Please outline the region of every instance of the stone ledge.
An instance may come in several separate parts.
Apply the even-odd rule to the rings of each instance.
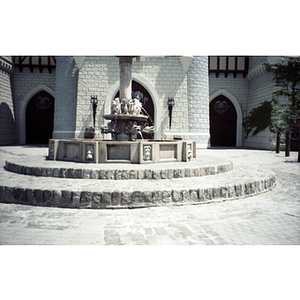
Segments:
[[[9,161],[16,165],[27,165],[24,175],[6,171],[2,166],[0,170],[0,202],[75,208],[94,208],[98,209],[111,208],[111,209],[177,205],[211,203],[244,198],[265,192],[275,187],[275,173],[261,169],[246,163],[237,163],[230,172],[216,174],[212,176],[186,177],[180,178],[148,180],[128,180],[124,179],[117,182],[113,180],[75,179],[60,178],[59,175],[79,164],[66,162],[55,162],[45,160],[45,155],[26,155],[22,152],[4,152],[10,156]],[[229,159],[217,158],[201,155],[201,158],[191,164],[182,163],[182,172],[188,165],[188,169],[207,166],[217,162],[224,164],[229,163]],[[144,170],[144,166],[127,164],[123,165],[112,164],[99,167],[99,172],[103,169],[107,170],[111,167],[117,170],[121,167],[125,170],[130,170],[134,167],[138,170]],[[45,172],[42,167],[49,167],[55,170],[55,177],[46,177],[39,175]],[[95,164],[80,164],[82,173],[91,174],[86,171],[97,166]],[[166,164],[154,165],[145,166],[156,172],[151,174],[157,176],[156,170],[163,170]],[[176,168],[178,163],[168,164],[168,168]]]
[[[172,168],[162,168],[166,166],[162,166],[159,168],[148,165],[143,168],[127,169],[115,169],[109,168],[105,169],[93,168],[70,168],[67,163],[64,167],[58,167],[57,165],[53,165],[50,167],[42,167],[40,163],[35,166],[25,165],[5,160],[5,170],[11,172],[26,175],[45,177],[52,177],[74,179],[88,179],[111,180],[133,180],[138,179],[142,180],[149,179],[166,179],[192,177],[199,177],[218,174],[228,172],[233,169],[233,162],[228,162],[221,164],[191,167],[186,164],[184,166]],[[119,168],[123,168],[121,164]]]
[[[201,204],[205,204],[243,198],[260,194],[269,190],[275,187],[275,175],[269,175],[268,178],[242,182],[220,186],[203,188],[197,188],[197,186],[191,189],[177,188],[167,188],[160,190],[149,191],[145,190],[121,191],[117,189],[105,189],[102,191],[78,191],[62,189],[63,190],[54,190],[43,188],[25,188],[0,185],[0,202],[44,206],[68,208],[114,209],[118,208],[137,208],[159,206]]]

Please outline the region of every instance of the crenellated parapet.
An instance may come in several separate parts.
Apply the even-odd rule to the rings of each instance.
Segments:
[[[271,56],[267,58],[265,62],[261,63],[258,65],[250,69],[248,73],[247,78],[249,81],[253,80],[267,73],[266,68],[264,64],[266,63],[273,64],[281,63],[282,62],[284,58],[283,57]]]
[[[0,56],[0,69],[1,71],[9,74],[11,73],[13,69],[13,65],[12,61],[9,60],[10,57],[6,57]]]

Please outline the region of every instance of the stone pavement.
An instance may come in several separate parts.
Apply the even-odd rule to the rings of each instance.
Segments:
[[[264,168],[276,172],[276,188],[266,193],[247,198],[217,203],[194,205],[109,210],[56,208],[52,207],[40,207],[16,204],[0,203],[0,244],[35,245],[56,245],[79,244],[88,245],[92,244],[105,245],[268,245],[300,245],[300,165],[297,161],[297,152],[291,152],[291,156],[286,158],[283,151],[279,154],[269,151],[242,149],[208,149],[198,151],[197,155],[203,155],[227,158],[233,161],[234,165],[240,167],[250,164],[259,168]],[[45,153],[45,148],[35,148],[17,147],[15,154],[21,155],[30,149],[32,153]],[[1,165],[7,153],[13,151],[14,147],[1,147]]]

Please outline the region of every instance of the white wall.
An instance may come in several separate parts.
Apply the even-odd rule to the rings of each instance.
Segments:
[[[252,66],[249,70],[247,77],[249,81],[249,94],[246,115],[254,108],[258,106],[261,102],[268,101],[272,100],[272,93],[277,89],[274,87],[273,74],[271,73],[267,73],[263,64],[268,61],[276,63],[278,61],[274,61],[274,57],[251,57],[249,65]],[[274,138],[274,134],[270,133],[268,129],[261,133],[256,136],[252,137],[250,132],[248,138],[244,140],[244,146],[253,148],[264,149],[270,149],[270,143]]]
[[[155,124],[158,128],[156,132],[156,138],[171,136],[175,133],[183,133],[188,132],[188,114],[187,91],[187,83],[186,74],[183,70],[179,57],[145,57],[142,59],[134,59],[132,65],[132,78],[137,81],[145,87],[151,95],[154,103],[155,111]],[[97,95],[98,101],[96,121],[96,130],[99,130],[101,125],[105,124],[105,120],[101,116],[106,113],[105,108],[109,108],[115,94],[118,90],[120,73],[119,66],[119,59],[116,57],[86,57],[83,62],[78,74],[77,104],[76,121],[76,137],[82,137],[86,127],[93,126],[93,117],[92,106],[90,103],[91,96]],[[169,119],[167,102],[169,97],[175,98],[175,105],[172,116],[172,130],[169,129]]]

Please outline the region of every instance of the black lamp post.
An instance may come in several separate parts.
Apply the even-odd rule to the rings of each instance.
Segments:
[[[92,105],[93,109],[93,121],[94,127],[95,129],[95,125],[96,111],[98,102],[97,97],[98,96],[92,96],[90,101]]]
[[[168,98],[168,103],[167,101],[169,113],[169,128],[171,129],[172,114],[172,110],[175,104],[175,102],[174,98]]]

